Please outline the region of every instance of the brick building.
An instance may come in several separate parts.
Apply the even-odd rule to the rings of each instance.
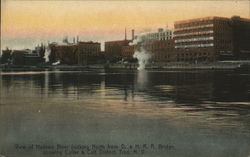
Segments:
[[[148,43],[144,44],[144,48],[148,51],[152,53],[153,53],[152,61],[159,62],[165,62],[174,61],[176,57],[175,55],[176,55],[174,51],[174,40],[172,39],[170,40],[161,40],[155,41]]]
[[[63,64],[77,64],[77,54],[78,46],[76,44],[73,44],[69,45],[57,45],[55,46],[55,50],[56,60],[61,60],[59,61]]]
[[[131,41],[132,40],[128,40],[124,39],[126,40],[109,41],[105,42],[105,51],[106,59],[112,62],[114,62],[118,61],[122,59],[122,50],[124,46],[129,46],[129,44]]]
[[[136,45],[130,45],[126,46],[123,46],[122,49],[122,58],[125,60],[132,61],[133,60],[133,56],[134,52],[138,49],[138,46]]]
[[[80,65],[85,65],[93,63],[96,63],[101,57],[101,44],[97,42],[93,42],[91,41],[89,42],[78,42],[78,48],[77,55],[76,57],[78,58],[77,63]]]
[[[152,53],[153,53],[152,60],[152,61],[159,62],[164,62],[171,61],[175,60],[174,45],[174,41],[172,38],[172,31],[170,30],[158,29],[158,32],[142,33],[144,34],[137,35],[135,39],[138,43],[136,45],[132,45],[122,46],[122,58],[126,60],[131,60],[133,59],[133,55],[135,51],[140,49],[140,47],[142,47],[146,50]]]
[[[246,44],[242,44],[249,42],[249,35],[243,35],[243,37],[239,34],[249,34],[249,20],[246,20],[239,17],[228,18],[216,17],[208,17],[204,18],[201,18],[183,21],[175,22],[174,26],[175,26],[174,36],[176,56],[177,56],[177,61],[182,61],[205,60],[215,60],[234,59],[238,59],[237,54],[239,54],[240,50],[244,48],[246,53],[249,48]],[[244,30],[241,28],[245,28]]]

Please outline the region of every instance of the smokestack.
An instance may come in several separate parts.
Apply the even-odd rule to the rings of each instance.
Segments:
[[[75,37],[73,37],[73,42],[75,45]]]
[[[126,26],[125,29],[125,40],[127,40],[127,35]]]
[[[77,36],[77,44],[79,41],[79,36]]]
[[[134,40],[134,34],[135,30],[133,28],[132,30],[132,40]]]

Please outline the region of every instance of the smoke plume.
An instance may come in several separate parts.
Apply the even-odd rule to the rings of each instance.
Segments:
[[[59,59],[57,62],[52,63],[52,65],[59,65],[61,63]]]
[[[45,62],[49,62],[49,56],[51,53],[51,51],[49,47],[48,46],[45,50],[44,56]]]
[[[146,65],[151,57],[152,57],[152,53],[151,52],[147,52],[142,46],[139,51],[135,51],[135,53],[133,55],[134,58],[137,58],[139,66],[137,69],[140,70],[144,70]]]

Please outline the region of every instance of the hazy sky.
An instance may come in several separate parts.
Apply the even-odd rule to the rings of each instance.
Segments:
[[[160,27],[166,28],[167,24],[171,28],[174,21],[207,16],[217,16],[230,17],[233,15],[249,18],[249,1],[138,1],[99,1],[77,1],[71,0],[65,1],[55,0],[57,1],[35,0],[1,0],[2,4],[1,13],[1,34],[2,49],[8,46],[11,48],[31,48],[38,43],[50,41],[58,41],[67,35],[72,42],[73,36],[79,35],[81,40],[93,40],[102,42],[106,40],[124,39],[124,28],[127,27],[129,39],[131,35],[130,31],[133,27],[137,33],[142,31],[155,30]]]

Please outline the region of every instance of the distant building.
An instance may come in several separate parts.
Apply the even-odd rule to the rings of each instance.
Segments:
[[[129,60],[133,59],[133,55],[135,51],[140,49],[140,47],[142,47],[153,54],[152,61],[158,62],[162,62],[174,60],[174,54],[175,56],[174,49],[174,42],[172,38],[172,32],[173,31],[169,30],[158,29],[158,32],[154,32],[143,34],[137,35],[134,39],[140,42],[135,45],[122,46],[122,58],[125,59]]]
[[[56,46],[59,45],[55,42],[51,43],[50,42],[48,46],[50,50],[49,59],[49,63],[55,63],[57,61],[56,54]]]
[[[177,56],[177,61],[182,61],[205,60],[215,60],[234,59],[238,59],[237,55],[241,50],[238,49],[245,49],[244,53],[249,50],[249,46],[246,44],[240,44],[236,41],[241,41],[241,43],[245,43],[249,42],[249,35],[244,35],[241,38],[240,34],[249,34],[249,20],[238,18],[207,17],[205,18],[201,18],[189,20],[175,22],[174,26],[175,26],[174,36],[176,56]],[[239,28],[245,28],[243,29]]]
[[[130,45],[126,46],[123,46],[122,49],[122,58],[125,60],[132,61],[133,60],[133,56],[134,52],[138,49],[138,46],[136,45]]]
[[[169,40],[173,38],[173,34],[171,30],[167,29],[164,30],[163,28],[159,28],[157,32],[153,32],[145,33],[141,34],[140,37],[142,42],[149,42],[163,40]]]
[[[122,59],[122,50],[123,46],[128,46],[131,41],[132,40],[128,40],[124,39],[126,40],[109,41],[105,42],[105,51],[106,59],[112,62],[118,61]]]
[[[3,64],[10,63],[11,57],[11,49],[10,51],[7,47],[6,50],[4,50],[3,49],[1,58],[0,63]]]
[[[97,63],[99,59],[100,59],[102,54],[101,53],[101,44],[97,42],[78,42],[78,46],[77,57],[78,58],[77,63],[80,65],[84,65]]]
[[[235,16],[231,18],[231,20],[233,32],[232,31],[233,37],[233,54],[236,59],[250,59],[250,19],[240,18],[239,16]]]
[[[152,53],[153,53],[152,60],[152,61],[159,62],[166,62],[175,61],[176,55],[174,51],[174,40],[172,39],[168,40],[160,40],[151,42],[144,45],[144,48],[148,51]]]
[[[73,64],[77,64],[78,60],[77,62],[77,58],[78,46],[75,44],[71,44],[69,45],[57,45],[55,46],[55,50],[56,60],[61,60],[59,61],[63,64],[68,64],[72,65]]]
[[[12,50],[12,54],[11,52],[12,58],[12,64],[15,65],[27,65],[34,66],[39,64],[42,63],[43,59],[35,52],[32,51],[28,49],[24,50]]]

